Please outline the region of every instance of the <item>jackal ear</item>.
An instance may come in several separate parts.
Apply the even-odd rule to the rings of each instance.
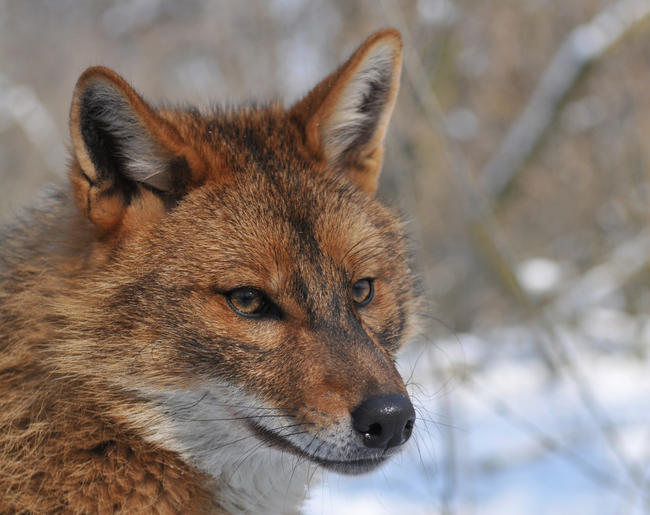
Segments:
[[[152,193],[166,203],[182,196],[193,183],[199,182],[204,165],[196,152],[184,142],[176,128],[148,105],[118,74],[104,67],[91,67],[83,73],[76,84],[70,114],[70,130],[76,166],[72,168],[71,177],[79,206],[90,219],[102,230],[109,230],[119,222],[134,199]]]
[[[383,142],[398,90],[401,70],[402,50],[401,36],[396,29],[385,29],[370,36],[342,66],[322,81],[305,97],[292,108],[292,114],[304,126],[306,144],[310,150],[326,160],[328,166],[346,173],[359,188],[373,195],[376,190],[383,157]]]

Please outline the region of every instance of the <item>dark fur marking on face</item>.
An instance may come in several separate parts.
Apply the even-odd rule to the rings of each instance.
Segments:
[[[251,366],[266,364],[273,360],[273,353],[252,344],[221,336],[214,335],[207,331],[189,327],[181,327],[167,337],[173,342],[176,353],[182,362],[191,364],[192,369],[197,369],[209,376],[218,377],[232,381],[241,381],[251,371]]]
[[[263,169],[268,168],[273,160],[273,153],[268,144],[265,135],[259,135],[255,129],[251,127],[245,127],[243,130],[242,138],[247,150],[255,162]]]
[[[324,255],[314,234],[313,225],[313,219],[307,211],[293,213],[288,217],[288,221],[291,225],[295,233],[294,238],[299,254],[315,268],[318,275],[322,272],[320,261],[323,259]]]
[[[332,316],[326,312],[318,314],[313,320],[313,328],[321,334],[323,338],[332,347],[339,350],[344,353],[352,346],[360,345],[372,349],[375,345],[365,330],[358,317],[351,306],[342,307],[339,300],[338,317]]]
[[[224,146],[232,155],[236,155],[240,152],[245,152],[261,171],[271,174],[278,167],[282,168],[282,162],[277,147],[282,145],[283,126],[279,126],[275,119],[265,117],[255,122],[249,121],[243,125],[230,113],[226,113],[225,118],[219,118],[225,114],[217,111],[214,118],[210,119],[206,124],[207,134],[210,139],[216,142],[220,139]],[[232,165],[241,172],[245,172],[234,161]]]
[[[342,312],[343,310],[341,304],[341,300],[339,296],[335,295],[331,295],[327,303],[326,312],[327,310],[326,316],[332,319],[336,320],[340,320],[342,316]]]
[[[106,457],[116,446],[116,440],[108,440],[99,443],[89,450],[89,452],[98,456]]]
[[[111,309],[119,308],[123,306],[135,307],[140,304],[142,300],[152,296],[156,290],[161,290],[154,275],[148,274],[139,278],[134,282],[122,286],[109,298],[110,302],[109,305]]]
[[[219,346],[226,346],[235,347],[238,343],[232,340],[221,338],[217,341],[207,336],[191,330],[182,330],[176,337],[177,341],[176,348],[178,353],[192,362],[197,366],[202,365],[206,365],[210,368],[217,367],[223,362],[223,355],[216,351]]]
[[[297,272],[292,274],[289,280],[290,289],[296,301],[306,312],[309,319],[312,319],[314,315],[314,307],[308,287],[300,273]]]

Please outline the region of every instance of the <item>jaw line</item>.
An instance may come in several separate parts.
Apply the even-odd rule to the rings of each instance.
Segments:
[[[245,421],[250,429],[262,440],[272,447],[287,451],[301,458],[307,459],[327,469],[340,473],[351,475],[356,475],[365,473],[373,470],[383,463],[387,461],[388,457],[385,453],[380,456],[347,461],[328,460],[309,454],[287,439],[287,438],[250,420]]]

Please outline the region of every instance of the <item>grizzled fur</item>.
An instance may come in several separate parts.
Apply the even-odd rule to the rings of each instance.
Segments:
[[[383,139],[399,82],[401,44],[398,32],[387,29],[370,37],[346,63],[288,111],[275,105],[210,112],[151,108],[120,76],[104,68],[89,68],[78,81],[71,111],[72,156],[69,187],[54,191],[2,233],[0,260],[0,512],[159,513],[290,511],[300,504],[314,463],[343,472],[362,472],[381,462],[391,453],[372,454],[353,443],[348,414],[370,394],[407,393],[394,365],[394,354],[412,330],[415,302],[400,224],[395,214],[373,198],[381,165]],[[264,291],[277,310],[253,320],[235,313],[227,301],[228,292],[245,285]],[[374,278],[374,299],[361,309],[350,302],[350,286],[362,278]]]

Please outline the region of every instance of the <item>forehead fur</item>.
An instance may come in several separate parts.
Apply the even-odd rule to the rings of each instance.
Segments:
[[[310,155],[303,145],[292,119],[277,104],[266,108],[249,108],[238,111],[221,111],[204,117],[195,112],[182,115],[167,113],[183,123],[182,130],[191,131],[207,160],[210,177],[202,187],[190,193],[169,219],[169,227],[177,224],[179,218],[190,217],[195,228],[206,238],[215,238],[214,244],[219,246],[225,263],[237,268],[246,263],[269,262],[267,257],[317,260],[319,255],[352,265],[366,251],[377,254],[378,240],[391,242],[393,250],[401,254],[401,231],[396,215],[369,195],[361,191],[344,176]],[[204,246],[206,241],[199,241],[196,246]],[[254,270],[258,273],[271,271]]]

